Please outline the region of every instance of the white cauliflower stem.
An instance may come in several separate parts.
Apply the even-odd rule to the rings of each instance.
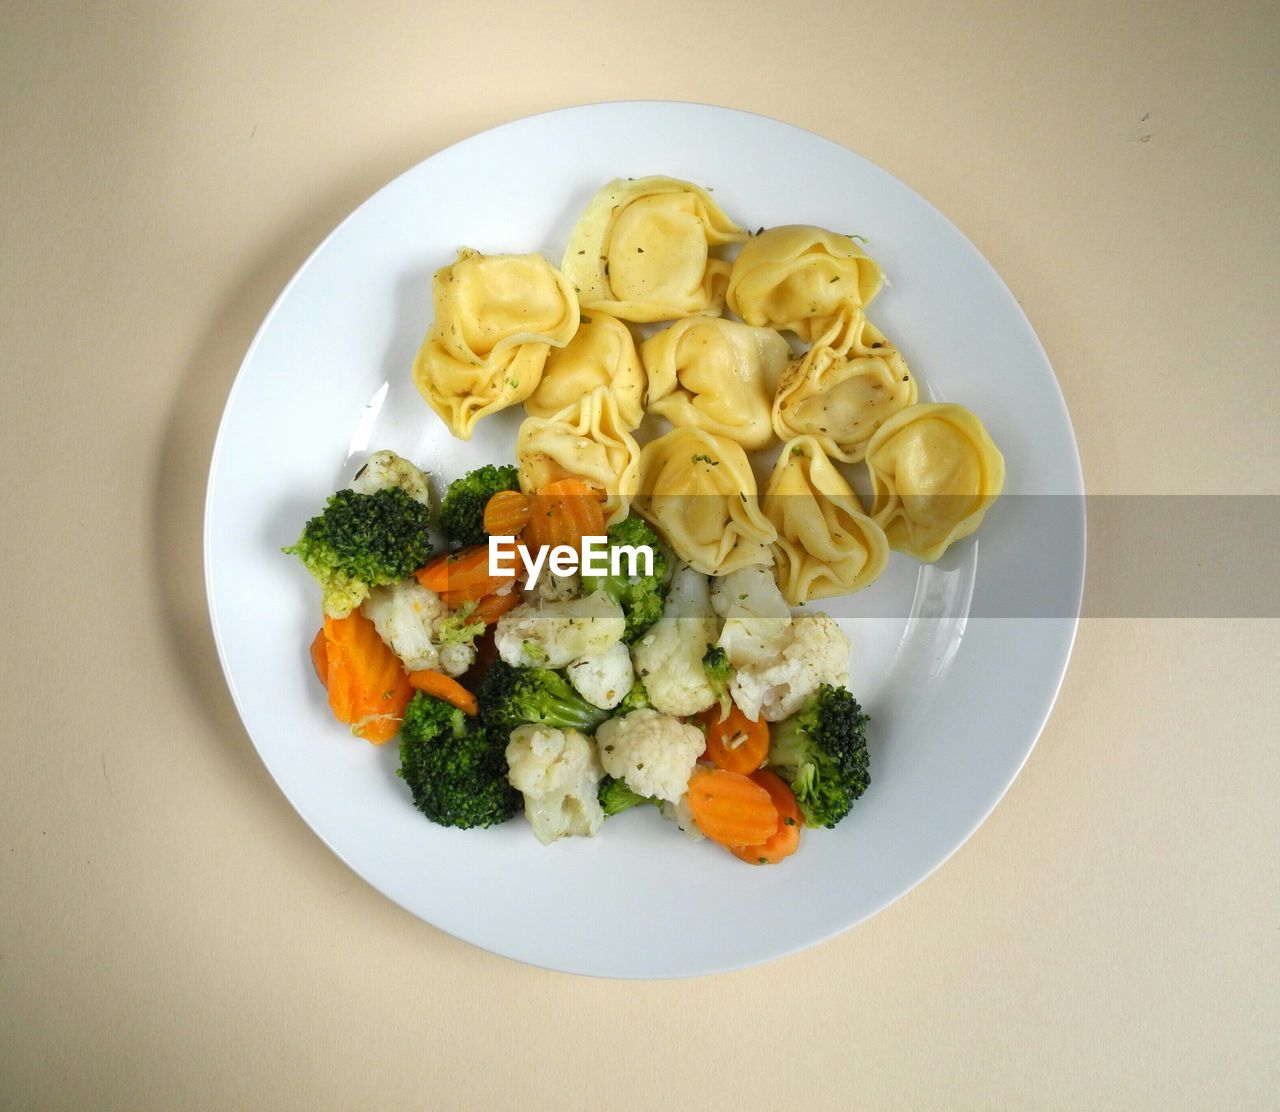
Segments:
[[[362,613],[373,622],[380,637],[396,654],[410,671],[428,669],[441,671],[450,676],[462,675],[475,660],[476,652],[471,639],[458,640],[446,624],[450,619],[450,612],[440,596],[413,580],[373,589],[361,608]]]
[[[690,807],[687,792],[679,800],[674,803],[665,800],[659,803],[659,810],[663,817],[674,822],[681,831],[690,841],[697,842],[704,840],[706,836],[697,825]]]
[[[351,489],[361,494],[372,494],[382,489],[401,488],[412,498],[430,509],[431,501],[427,475],[408,460],[389,450],[374,452],[359,470],[351,484]]]
[[[594,592],[581,598],[535,605],[523,603],[499,618],[495,632],[495,643],[500,656],[506,663],[516,666],[538,666],[556,669],[562,668],[580,658],[599,655],[621,640],[625,629],[625,616],[619,604],[601,592]]]
[[[682,567],[674,575],[661,618],[633,645],[632,654],[636,672],[643,681],[653,706],[667,714],[685,716],[697,713],[715,702],[716,695],[706,675],[702,660],[708,646],[716,639],[716,621],[712,610],[707,578],[690,567]]]
[[[711,594],[712,607],[724,621],[718,643],[726,652],[729,662],[736,668],[758,664],[776,657],[787,637],[792,617],[790,608],[780,592],[772,569],[764,565],[750,565],[714,581]]]
[[[696,761],[705,748],[705,738],[697,727],[681,722],[673,716],[645,708],[606,721],[597,729],[596,739],[601,763],[608,774],[623,781],[638,794],[676,803],[684,796]]]
[[[506,752],[509,782],[524,795],[525,814],[538,840],[545,844],[570,835],[595,835],[605,819],[597,794],[602,770],[592,741],[579,731],[528,724],[512,730]]]
[[[572,685],[585,700],[597,707],[610,710],[618,705],[630,689],[634,681],[634,673],[630,653],[626,645],[619,640],[601,654],[583,657],[567,667],[566,673]]]
[[[835,621],[823,612],[798,617],[787,628],[783,642],[775,657],[737,668],[730,685],[731,695],[738,706],[749,718],[777,722],[793,714],[824,682],[839,686],[846,683],[850,649],[849,641]]]

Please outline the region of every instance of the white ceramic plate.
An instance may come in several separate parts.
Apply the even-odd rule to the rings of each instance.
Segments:
[[[231,390],[211,466],[205,526],[206,575],[213,626],[227,680],[249,734],[289,801],[328,846],[374,887],[436,927],[494,952],[553,969],[616,977],[672,977],[731,969],[798,950],[858,923],[908,891],[959,847],[998,802],[1031,751],[1058,691],[1075,633],[1083,578],[1084,530],[1081,471],[1069,419],[1049,362],[1013,297],[978,251],[929,204],[877,166],[825,139],[775,120],[710,106],[642,101],[564,109],[499,127],[442,151],[387,185],[341,224],[297,273],[264,321]],[[542,250],[557,263],[573,221],[595,189],[609,178],[653,173],[699,181],[745,227],[807,222],[864,235],[892,282],[874,304],[873,318],[903,350],[928,397],[961,401],[980,414],[1007,459],[1007,489],[979,532],[929,568],[896,553],[885,577],[866,592],[822,606],[839,617],[854,643],[851,686],[871,715],[872,787],[837,830],[806,832],[801,852],[778,868],[750,868],[710,844],[692,845],[649,808],[612,818],[598,837],[540,847],[521,818],[486,832],[434,827],[414,810],[398,778],[396,745],[372,748],[332,721],[306,652],[318,623],[318,591],[294,560],[279,554],[367,450],[392,447],[445,481],[485,461],[510,462],[518,410],[488,419],[470,444],[455,441],[415,392],[408,372],[431,317],[430,276],[464,244],[488,252]]]

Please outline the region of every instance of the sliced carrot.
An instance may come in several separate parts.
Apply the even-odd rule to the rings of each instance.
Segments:
[[[457,553],[436,558],[415,573],[420,584],[442,595],[447,595],[455,599],[454,606],[463,601],[475,601],[515,581],[515,575],[495,576],[489,574],[489,553],[487,545],[476,545],[462,550]]]
[[[727,847],[760,845],[776,832],[778,824],[778,811],[767,790],[744,775],[724,770],[698,767],[688,781],[688,798],[691,811],[698,826],[709,839]]]
[[[705,754],[718,768],[748,776],[761,767],[767,758],[770,742],[768,722],[749,719],[735,704],[731,704],[727,714],[721,722],[721,707],[717,704],[699,716],[699,722],[706,729],[707,743]]]
[[[493,594],[487,595],[479,600],[470,617],[476,621],[482,621],[487,626],[493,625],[501,615],[512,609],[519,603],[520,593],[514,589],[504,594]]]
[[[529,496],[519,491],[506,490],[495,493],[486,504],[483,517],[484,532],[494,536],[518,536],[528,523],[531,512],[531,501]]]
[[[751,773],[750,779],[767,791],[778,812],[778,822],[775,832],[760,845],[732,847],[731,852],[740,859],[751,864],[776,864],[796,852],[799,846],[803,824],[803,817],[790,787],[776,774],[766,769]]]
[[[443,700],[472,716],[477,714],[478,708],[475,696],[454,679],[440,672],[432,670],[419,670],[408,674],[409,683],[418,690]]]
[[[341,620],[325,616],[324,625],[327,687],[331,709],[339,721],[350,723],[355,734],[378,745],[396,735],[413,690],[398,657],[380,638],[374,625],[357,610]]]
[[[322,685],[327,685],[327,673],[328,669],[327,656],[327,646],[324,629],[322,627],[317,633],[310,647],[310,655],[316,675]]]
[[[566,545],[580,551],[583,537],[605,535],[604,513],[601,504],[603,493],[578,478],[564,478],[543,486],[531,497],[531,514],[523,538],[533,547],[552,547]]]
[[[391,717],[384,715],[372,715],[353,725],[352,730],[355,735],[375,745],[381,745],[397,736],[400,730],[403,716],[403,711],[399,716]]]

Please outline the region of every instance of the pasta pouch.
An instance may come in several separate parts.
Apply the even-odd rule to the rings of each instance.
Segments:
[[[412,369],[416,387],[457,438],[470,439],[480,418],[526,399],[538,386],[550,348],[567,345],[579,327],[579,309],[575,291],[565,277],[538,254],[485,256],[464,247],[453,264],[437,270],[433,282],[434,320]]]
[[[777,529],[778,536],[774,546],[776,579],[785,600],[792,605],[860,590],[878,578],[887,564],[889,546],[882,528],[865,514],[852,489],[812,437],[798,437],[785,444],[762,498],[762,510]]]
[[[862,460],[868,441],[885,420],[918,400],[917,384],[900,352],[868,321],[860,309],[850,309],[801,358],[790,364],[780,379],[771,410],[773,429],[782,440],[811,435],[827,454],[847,463]]]
[[[770,547],[776,538],[776,530],[759,508],[755,478],[744,451],[735,441],[689,427],[679,427],[645,445],[641,451],[640,488],[633,507],[659,529],[680,559],[704,574],[722,576],[751,564],[769,564],[773,558]]]
[[[601,310],[627,321],[648,322],[699,315],[720,315],[731,264],[710,255],[710,248],[747,239],[747,233],[732,222],[704,189],[689,182],[656,176],[632,180],[616,179],[605,185],[590,201],[571,234],[563,264],[564,273],[575,286],[584,310]]]
[[[748,324],[792,331],[805,342],[813,342],[848,308],[866,308],[879,290],[884,280],[880,266],[850,237],[808,225],[783,225],[763,231],[746,242],[733,265],[727,292],[729,307]]]
[[[587,397],[548,418],[527,417],[518,430],[515,449],[521,487],[528,494],[558,480],[570,477],[579,478],[604,495],[603,508],[608,525],[626,517],[639,483],[640,448],[621,421],[615,396],[608,387],[598,387]]]
[[[974,532],[1002,490],[1005,470],[1003,457],[978,418],[963,406],[947,403],[924,403],[906,408],[882,424],[867,446],[866,457],[872,484],[871,514],[884,530],[890,546],[926,562],[937,561],[953,542]]]
[[[688,318],[678,321],[641,344],[640,350],[649,380],[649,411],[670,421],[673,425],[699,428],[711,434],[733,439],[748,451],[760,450],[772,442],[771,408],[776,385],[792,354],[786,341],[773,329],[757,328],[721,318]]]

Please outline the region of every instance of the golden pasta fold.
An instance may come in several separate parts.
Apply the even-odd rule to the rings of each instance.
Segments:
[[[772,523],[764,516],[758,504],[756,482],[744,450],[735,441],[689,427],[679,427],[645,445],[641,452],[640,489],[632,506],[659,529],[681,560],[704,574],[721,576],[751,564],[770,564],[773,558],[770,547],[778,534]]]
[[[601,310],[628,321],[649,322],[699,315],[720,315],[731,264],[710,255],[710,248],[747,239],[747,233],[732,222],[703,188],[669,177],[656,176],[630,180],[616,179],[605,185],[588,204],[571,235],[563,262],[563,271],[576,288],[584,310]]]
[[[810,225],[783,225],[763,231],[746,242],[733,265],[727,293],[729,307],[748,324],[792,331],[805,342],[812,342],[829,328],[848,309],[866,308],[881,287],[883,278],[880,266],[852,238]]]
[[[552,482],[569,477],[579,478],[604,495],[603,507],[607,525],[626,517],[639,483],[640,448],[619,416],[617,399],[608,387],[598,387],[587,397],[548,418],[528,416],[517,432],[515,451],[521,487],[527,493],[532,493]]]
[[[950,403],[927,403],[908,407],[886,421],[871,439],[865,456],[872,483],[871,514],[884,530],[891,547],[925,562],[935,562],[954,542],[974,532],[1003,488],[1005,468],[1003,457],[979,419],[965,407]]]
[[[810,435],[816,439],[826,454],[848,463],[862,460],[868,441],[885,420],[918,400],[917,384],[901,354],[859,310],[850,310],[848,316],[840,318],[802,357],[790,364],[779,382],[771,410],[773,428],[781,440]]]
[[[776,385],[792,353],[786,341],[773,329],[756,328],[723,318],[699,318],[682,319],[645,341],[640,348],[649,383],[649,411],[679,426],[696,427],[714,435],[732,438],[748,451],[760,450],[772,442],[771,408]]]
[[[549,351],[538,388],[525,401],[525,410],[529,415],[547,418],[586,399],[598,388],[608,388],[614,393],[620,422],[629,430],[635,429],[643,420],[646,385],[645,373],[632,334],[625,323],[600,311],[584,316],[576,334],[566,347]]]
[[[860,590],[876,580],[887,565],[889,546],[882,528],[864,512],[849,484],[828,459],[814,437],[800,437],[785,443],[760,503],[764,514],[778,530],[774,546],[776,579],[783,596],[792,605]]]
[[[433,282],[434,321],[419,352],[413,371],[415,386],[458,438],[469,439],[481,417],[526,399],[538,385],[549,350],[566,345],[579,327],[579,306],[573,286],[539,254],[486,256],[465,247],[454,262],[436,272]]]

